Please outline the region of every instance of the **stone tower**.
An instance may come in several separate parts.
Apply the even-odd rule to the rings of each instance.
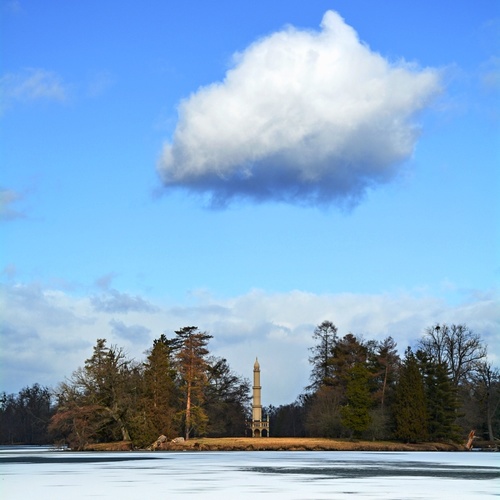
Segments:
[[[268,418],[263,419],[262,416],[261,391],[260,378],[260,366],[257,357],[254,364],[253,389],[252,418],[250,425],[252,433],[252,437],[269,437],[269,423]]]

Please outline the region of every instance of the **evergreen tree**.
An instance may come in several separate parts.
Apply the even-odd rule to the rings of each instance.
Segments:
[[[212,436],[241,436],[245,434],[247,417],[247,407],[250,400],[250,382],[234,373],[231,369],[226,359],[213,357],[207,364],[207,383],[204,394],[204,409],[208,418],[207,435]]]
[[[172,342],[163,333],[159,338],[154,340],[153,345],[148,354],[143,368],[141,386],[142,390],[137,412],[134,419],[134,443],[142,445],[151,444],[160,434],[172,438],[179,434],[179,430],[175,423],[175,415],[180,409],[178,403],[180,395],[176,382],[176,372],[173,367],[172,352]]]
[[[312,353],[308,360],[312,365],[312,369],[310,378],[311,382],[309,389],[315,390],[319,389],[322,385],[332,385],[333,371],[331,361],[332,363],[333,349],[337,340],[337,327],[330,321],[324,321],[314,329],[313,338],[317,343],[315,346],[309,349]]]
[[[432,361],[423,351],[418,351],[416,355],[419,362],[425,388],[428,423],[428,432],[430,440],[457,440],[459,437],[459,428],[455,423],[457,416],[458,403],[457,400],[457,389],[452,381],[448,367],[444,362],[439,363]]]
[[[352,432],[354,437],[359,438],[371,423],[370,410],[372,403],[368,382],[370,378],[370,374],[366,366],[361,363],[356,363],[349,371],[349,377],[346,389],[346,404],[341,408],[342,424]]]
[[[395,401],[393,407],[394,417],[396,426],[395,431],[396,437],[407,442],[414,442],[423,441],[428,438],[427,425],[428,420],[427,415],[425,390],[423,380],[419,368],[417,360],[409,347],[405,354],[405,358],[399,372],[399,379],[396,388]]]
[[[334,385],[340,385],[345,391],[348,382],[351,377],[351,369],[358,364],[367,364],[368,348],[363,342],[359,340],[351,333],[347,333],[342,339],[338,340],[333,350],[333,354],[331,362],[333,371]]]
[[[91,357],[85,361],[85,366],[76,370],[68,382],[60,384],[57,394],[58,408],[51,421],[51,428],[52,432],[63,435],[69,441],[71,446],[81,449],[89,442],[97,441],[130,440],[129,425],[137,395],[135,391],[137,378],[137,371],[132,367],[123,350],[115,346],[107,347],[105,339],[98,339]]]
[[[373,374],[372,381],[374,385],[374,399],[380,406],[383,410],[388,399],[390,401],[397,379],[397,373],[400,362],[400,358],[397,352],[397,345],[392,337],[388,337],[376,345],[370,363],[370,369]]]
[[[371,374],[370,382],[373,401],[374,405],[370,413],[372,422],[369,429],[372,439],[387,439],[391,437],[390,419],[391,415],[390,411],[394,398],[394,393],[398,375],[398,371],[400,363],[400,358],[397,352],[395,341],[390,337],[388,337],[380,342],[375,342],[368,348],[368,367]]]
[[[207,345],[212,336],[205,332],[200,332],[197,327],[191,326],[175,331],[176,337],[172,343],[174,350],[177,368],[180,378],[184,401],[184,409],[181,413],[184,421],[185,437],[187,441],[194,430],[199,434],[205,434],[208,418],[203,408],[205,388],[208,383],[207,373],[208,365],[206,358],[209,352]]]
[[[478,368],[474,386],[474,400],[475,404],[480,410],[482,417],[482,423],[481,427],[484,429],[483,436],[491,442],[495,441],[496,436],[500,435],[500,374],[499,370],[488,363],[484,362]]]

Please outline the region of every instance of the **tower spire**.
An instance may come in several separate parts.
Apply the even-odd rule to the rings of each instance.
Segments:
[[[269,437],[269,422],[267,418],[263,419],[262,416],[261,390],[260,375],[260,365],[256,356],[253,373],[253,392],[252,415],[251,427],[252,433],[252,437]]]

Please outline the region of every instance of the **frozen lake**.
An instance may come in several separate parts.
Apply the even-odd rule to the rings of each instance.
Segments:
[[[119,499],[170,498],[237,499],[265,498],[274,499],[336,499],[349,498],[412,499],[483,499],[500,495],[500,457],[499,453],[459,452],[201,452],[141,452],[93,453],[59,451],[48,448],[16,448],[0,447],[0,497],[5,500],[33,497],[37,500],[100,498]]]

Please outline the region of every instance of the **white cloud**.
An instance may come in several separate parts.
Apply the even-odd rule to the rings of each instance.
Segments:
[[[228,71],[223,81],[200,89],[179,105],[179,119],[172,143],[165,144],[158,170],[166,187],[178,187],[209,194],[214,205],[223,205],[237,197],[259,200],[278,200],[292,203],[355,204],[368,187],[388,181],[398,174],[398,166],[412,155],[419,132],[412,118],[440,91],[440,73],[433,69],[420,69],[403,61],[391,63],[359,41],[356,33],[336,12],[328,11],[323,18],[320,32],[302,31],[291,27],[255,42],[234,58],[234,67]]]
[[[40,100],[47,100],[61,102],[67,101],[68,96],[67,91],[60,77],[54,72],[38,68],[29,68],[17,73],[7,73],[0,78],[0,86],[3,101],[2,106],[4,108],[16,101],[26,102]]]
[[[147,343],[149,339],[150,330],[140,325],[127,325],[122,321],[113,319],[108,323],[112,328],[113,334],[121,338],[129,340],[136,343],[141,343],[143,348],[145,343]]]
[[[1,380],[0,391],[16,392],[22,387],[36,382],[53,386],[68,376],[90,356],[97,338],[106,338],[108,342],[124,348],[128,355],[138,360],[144,359],[144,351],[150,348],[154,339],[165,333],[170,337],[179,327],[195,325],[213,335],[210,346],[212,354],[226,358],[233,369],[242,376],[251,378],[254,359],[258,355],[261,365],[264,404],[278,405],[292,402],[308,383],[310,368],[308,359],[314,327],[327,319],[337,324],[341,336],[351,332],[368,340],[381,340],[391,334],[402,352],[419,338],[425,328],[437,322],[465,323],[482,337],[489,347],[490,359],[497,367],[500,363],[500,349],[497,336],[500,329],[500,301],[498,295],[493,292],[470,297],[461,304],[453,305],[435,297],[408,293],[389,295],[325,294],[321,295],[299,291],[271,294],[256,289],[240,296],[222,300],[205,293],[195,298],[191,305],[182,307],[156,303],[153,308],[95,309],[92,297],[81,297],[32,285],[3,285],[1,299],[0,344],[5,347],[0,351]],[[131,297],[127,293],[119,292],[120,297]],[[145,297],[140,303],[151,304]]]
[[[100,296],[95,296],[91,298],[91,303],[95,310],[101,312],[113,313],[115,312],[126,313],[132,311],[156,312],[157,308],[140,297],[130,295],[125,293],[121,293],[114,289],[112,289],[107,291]]]

